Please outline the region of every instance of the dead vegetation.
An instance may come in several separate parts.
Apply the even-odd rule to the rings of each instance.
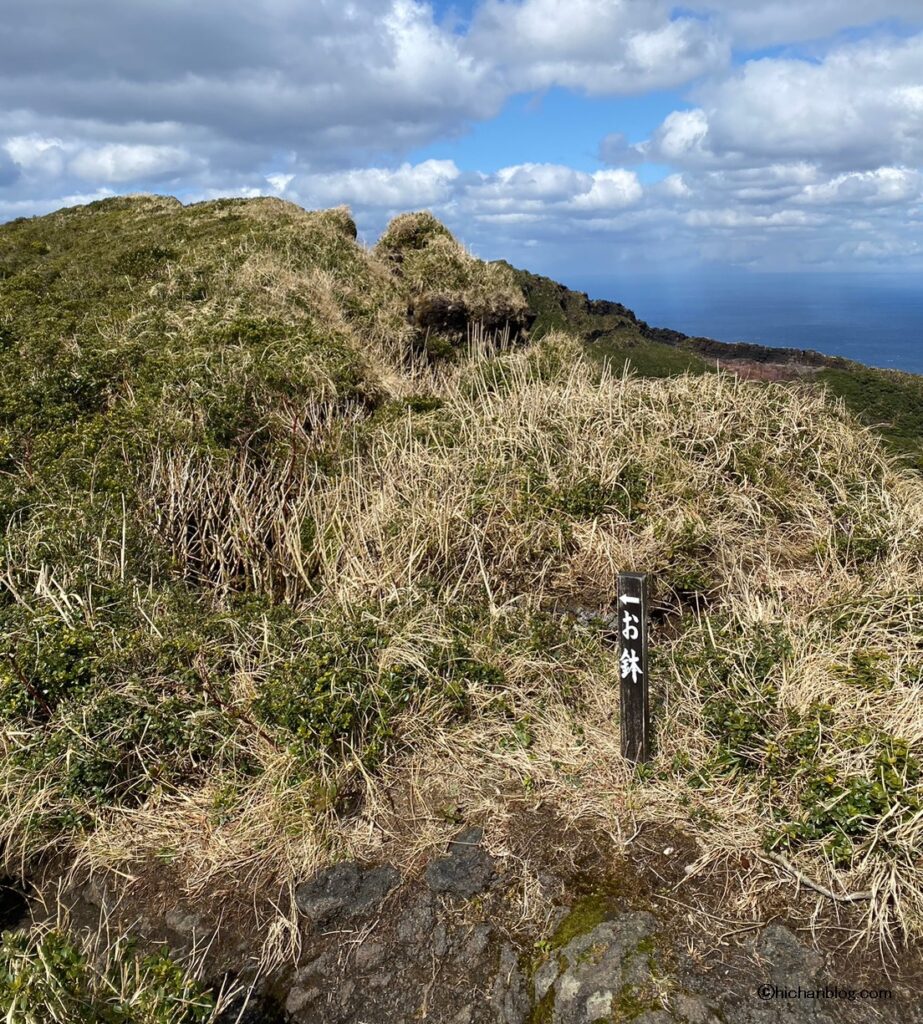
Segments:
[[[184,254],[163,258],[124,294],[106,277],[95,327],[85,309],[70,381],[91,379],[92,358],[120,371],[86,396],[62,385],[25,405],[11,392],[14,371],[45,380],[27,335],[28,305],[5,311],[14,345],[4,353],[5,506],[0,833],[8,867],[24,873],[43,850],[69,851],[75,870],[123,874],[156,857],[176,868],[190,900],[264,896],[277,908],[264,922],[263,965],[295,956],[300,940],[292,886],[333,857],[390,858],[411,868],[464,817],[482,822],[499,853],[510,808],[523,799],[547,802],[565,822],[611,835],[614,856],[640,820],[677,824],[699,844],[696,871],[745,854],[736,909],[784,862],[816,883],[818,901],[862,892],[868,938],[895,943],[923,934],[923,721],[918,700],[923,677],[923,484],[893,463],[872,434],[810,387],[716,375],[648,380],[588,365],[574,341],[553,332],[532,348],[505,344],[475,323],[519,316],[525,304],[501,270],[475,261],[429,216],[399,217],[371,254],[357,245],[344,210],[311,215],[271,201],[180,209],[141,200],[103,209],[127,232],[182,230]],[[636,774],[619,757],[616,658],[608,620],[618,570],[649,571],[655,580],[654,673],[657,758]],[[412,310],[421,294],[463,303],[469,328],[440,352],[415,334]],[[93,224],[93,211],[58,214],[48,231]],[[3,244],[16,253],[26,228],[13,226]],[[167,236],[154,249],[180,252]]]

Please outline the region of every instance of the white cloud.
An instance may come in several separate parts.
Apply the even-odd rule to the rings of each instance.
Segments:
[[[821,62],[789,58],[768,58],[748,62],[740,69],[698,89],[699,107],[670,114],[643,149],[647,156],[687,166],[758,166],[768,161],[811,160],[836,169],[873,169],[884,164],[910,164],[923,161],[923,34],[907,39],[850,44],[834,49]]]
[[[189,168],[192,161],[189,153],[179,146],[168,146],[110,144],[98,147],[81,149],[69,162],[69,168],[77,177],[90,181],[100,181],[115,183],[175,174]]]
[[[464,40],[436,25],[431,5],[417,0],[368,0],[352,5],[322,0],[298,4],[283,0],[205,0],[195,4],[164,4],[158,0],[133,0],[129,5],[107,0],[48,0],[41,4],[8,0],[0,43],[0,110],[28,115],[38,135],[49,121],[64,121],[70,128],[64,134],[79,138],[89,124],[104,130],[104,138],[81,139],[86,143],[125,144],[126,128],[153,122],[174,127],[161,144],[184,145],[191,135],[202,148],[237,166],[252,166],[274,148],[296,149],[315,166],[342,164],[370,152],[393,152],[431,140],[496,112],[506,95],[496,69],[468,50]]]
[[[705,0],[704,4],[690,4],[699,11],[715,12],[722,16],[723,24],[738,43],[760,47],[819,39],[851,27],[870,25],[890,19],[902,19],[912,24],[920,22],[922,13],[919,0],[876,0],[875,4],[864,0]]]
[[[869,172],[854,172],[838,175],[825,182],[806,186],[797,198],[800,202],[814,204],[861,204],[879,206],[898,204],[905,205],[910,202],[923,198],[923,174],[914,169],[891,167],[883,167]]]
[[[625,169],[597,171],[592,176],[592,184],[588,190],[575,196],[572,202],[573,209],[598,211],[615,209],[635,203],[642,198],[643,190],[636,174]]]
[[[683,173],[683,180],[690,192],[703,202],[717,201],[723,203],[731,201],[747,205],[757,204],[784,203],[802,195],[807,187],[814,186],[827,180],[817,165],[803,161],[784,163],[769,163],[762,166],[714,170],[688,169]]]
[[[525,163],[501,168],[492,175],[483,177],[476,191],[481,201],[518,202],[529,200],[540,200],[544,202],[555,202],[565,200],[588,187],[588,176],[569,167],[555,164]]]
[[[691,195],[691,191],[682,174],[670,174],[659,183],[659,190],[665,195],[674,198],[685,198]]]
[[[266,176],[266,181],[276,193],[280,194],[285,193],[289,185],[295,177],[292,173],[275,173]]]
[[[592,94],[620,93],[627,94],[678,85],[726,63],[730,54],[727,40],[706,20],[693,17],[671,17],[672,4],[657,0],[556,0],[488,0],[478,9],[468,41],[470,51],[495,63],[511,89],[536,89],[556,85],[582,89]]]
[[[430,207],[467,241],[493,256],[541,258],[546,247],[576,261],[644,258],[837,261],[914,258],[923,229],[923,35],[910,33],[923,19],[922,0],[814,0],[687,0],[476,0],[469,21],[444,22],[424,0],[314,0],[203,0],[195,5],[143,0],[8,1],[0,41],[0,218],[43,211],[88,197],[161,186],[191,197],[276,194],[314,207],[350,203],[368,238],[396,210]],[[600,171],[586,164],[586,154],[544,163],[515,148],[505,167],[463,171],[453,159],[411,159],[407,154],[438,139],[451,140],[476,121],[492,118],[516,92],[565,88],[606,97],[686,86],[682,101],[642,143],[630,143],[618,121],[599,145]],[[794,43],[802,39],[823,41],[732,67],[730,44]],[[880,27],[864,43],[830,38],[832,32],[893,17],[905,18],[900,34]]]
[[[688,110],[671,112],[665,119],[650,142],[641,144],[639,151],[644,155],[669,162],[690,165],[714,162],[714,155],[705,147],[709,129],[709,120],[704,110],[699,109]]]
[[[452,190],[452,184],[461,174],[453,161],[439,160],[428,160],[416,165],[406,163],[395,169],[373,167],[325,174],[296,176],[291,191],[302,201],[317,205],[337,205],[344,203],[366,207],[394,209],[437,205],[448,200]]]
[[[624,169],[585,172],[561,165],[528,163],[501,168],[493,174],[481,174],[474,180],[460,182],[461,199],[470,215],[477,218],[503,218],[509,222],[518,217],[568,216],[610,210],[619,210],[640,200],[643,190],[635,173]]]
[[[709,227],[727,229],[750,228],[756,227],[768,229],[816,226],[826,223],[826,217],[799,210],[788,209],[769,212],[756,212],[731,208],[723,209],[699,209],[691,211],[685,215],[685,222],[692,227]]]
[[[22,170],[48,176],[58,176],[63,172],[65,161],[65,153],[64,144],[58,138],[45,138],[35,134],[10,136],[3,145],[11,160]]]

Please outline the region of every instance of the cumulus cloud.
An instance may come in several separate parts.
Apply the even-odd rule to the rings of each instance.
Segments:
[[[468,190],[477,194],[481,203],[495,207],[508,207],[511,203],[536,202],[543,204],[564,201],[589,187],[589,176],[566,166],[554,164],[525,163],[501,168],[492,175],[481,175],[477,183]]]
[[[818,62],[805,59],[772,58],[750,61],[738,70],[698,89],[699,107],[670,113],[643,149],[646,156],[688,166],[749,166],[781,159],[816,161],[832,168],[873,169],[886,163],[918,163],[923,161],[923,33],[904,40],[867,42],[839,47]]]
[[[286,195],[310,206],[349,201],[358,210],[361,227],[372,237],[395,211],[424,207],[434,210],[465,242],[487,258],[505,257],[541,270],[543,253],[554,253],[554,262],[544,268],[561,276],[575,266],[654,263],[703,259],[769,266],[834,265],[837,261],[879,263],[914,257],[919,253],[918,240],[908,239],[905,223],[909,205],[923,201],[923,175],[905,168],[881,168],[873,172],[827,174],[809,163],[781,163],[763,168],[682,171],[645,186],[633,170],[622,168],[587,172],[559,164],[526,163],[504,167],[492,173],[465,174],[451,161],[429,161],[401,166],[298,176],[287,186]]]
[[[657,0],[572,0],[564,6],[559,0],[489,0],[478,9],[468,41],[472,51],[498,65],[511,89],[534,89],[556,85],[582,89],[592,94],[633,93],[677,85],[725,64],[729,54],[728,41],[705,19],[687,16],[671,17],[672,4]]]
[[[141,179],[158,179],[192,169],[197,163],[183,147],[117,143],[98,145],[87,145],[72,139],[48,138],[33,134],[8,137],[3,147],[8,157],[20,172],[43,178],[58,178],[67,172],[79,179],[95,182],[119,183]]]
[[[105,125],[114,136],[126,125],[154,122],[174,125],[183,132],[193,125],[214,141],[233,143],[244,162],[250,146],[310,147],[319,162],[361,152],[390,150],[422,142],[496,111],[504,96],[489,67],[463,49],[459,40],[436,25],[430,5],[412,0],[364,0],[360,5],[321,0],[307,4],[286,0],[203,0],[195,5],[145,0],[87,0],[76,6],[67,0],[47,0],[40,4],[16,0],[7,4],[4,33],[0,37],[0,109],[31,112],[36,121],[61,118]]]
[[[694,230],[697,254],[718,253],[717,240],[725,238],[729,247],[722,258],[758,262],[799,262],[835,264],[838,260],[874,262],[910,258],[919,254],[919,238],[910,238],[923,195],[923,35],[883,36],[831,45],[822,58],[772,57],[752,60],[710,78],[693,90],[694,105],[669,113],[645,142],[630,146],[623,138],[605,138],[599,156],[609,162],[633,158],[668,165],[672,172],[648,192],[664,222],[672,215],[675,231]],[[753,14],[748,4],[718,3],[727,17]],[[831,28],[833,7],[818,12],[830,16],[818,31]],[[798,239],[787,251],[775,238]],[[900,13],[901,5],[891,5],[891,13]]]
[[[177,173],[189,168],[193,161],[190,155],[182,147],[142,145],[110,144],[104,146],[83,148],[70,160],[69,169],[84,180],[117,183],[145,178],[156,178]]]
[[[643,191],[636,174],[624,169],[594,172],[590,188],[574,197],[572,204],[574,209],[595,211],[615,209],[633,204],[641,198]]]
[[[51,177],[57,177],[62,173],[66,160],[65,146],[58,138],[45,138],[36,134],[14,135],[7,138],[4,148],[9,157],[21,172],[32,172]]]
[[[311,206],[346,202],[368,210],[390,211],[424,207],[457,217],[461,214],[476,220],[491,221],[499,219],[509,222],[617,211],[637,203],[644,193],[636,174],[627,170],[605,170],[589,173],[554,164],[523,164],[504,167],[491,174],[463,174],[452,160],[428,160],[414,165],[407,163],[396,169],[376,168],[296,176],[286,191]]]
[[[585,172],[559,165],[530,163],[505,167],[490,175],[481,175],[475,180],[461,182],[459,200],[467,215],[475,219],[502,219],[509,223],[557,219],[563,222],[596,215],[617,212],[638,202],[644,193],[636,173],[625,169]]]
[[[883,167],[871,172],[855,172],[838,175],[825,182],[808,185],[797,198],[800,202],[819,205],[834,204],[859,204],[879,206],[899,204],[904,205],[923,198],[923,174],[913,169],[893,167]]]
[[[878,0],[874,5],[865,0],[780,0],[708,0],[695,8],[722,16],[724,24],[736,42],[763,47],[783,43],[803,42],[828,36],[850,27],[870,25],[893,19],[915,24],[921,21],[921,9],[918,0]]]
[[[406,163],[395,169],[373,167],[325,174],[306,175],[294,178],[290,189],[309,205],[331,205],[347,203],[363,207],[393,209],[437,206],[449,199],[453,182],[461,175],[453,161],[439,160],[428,160],[416,165]]]

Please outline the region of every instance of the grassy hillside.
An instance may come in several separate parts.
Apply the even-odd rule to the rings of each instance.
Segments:
[[[593,299],[544,277],[509,266],[536,316],[534,331],[536,339],[549,330],[566,331],[584,340],[589,356],[609,362],[616,371],[627,363],[642,376],[668,376],[683,372],[700,373],[714,371],[717,361],[733,370],[743,363],[772,366],[786,377],[802,377],[822,383],[834,397],[842,398],[850,410],[864,423],[871,426],[884,437],[889,447],[917,469],[923,470],[923,376],[868,367],[845,359],[799,350],[775,349],[753,344],[727,344],[703,338],[689,337],[671,329],[653,328],[619,303]]]
[[[709,361],[693,351],[653,339],[648,325],[638,319],[633,312],[619,303],[602,300],[589,300],[586,295],[567,288],[548,278],[503,264],[513,273],[536,317],[532,336],[537,340],[547,333],[555,331],[566,332],[583,340],[591,357],[608,363],[616,372],[628,364],[640,375],[653,377],[670,376],[685,372],[702,373],[714,370],[714,361]]]
[[[310,213],[274,200],[223,201],[184,207],[169,199],[123,198],[0,227],[0,505],[4,538],[0,580],[0,835],[6,870],[16,875],[60,854],[70,870],[127,875],[151,862],[169,866],[183,899],[267,906],[258,956],[268,965],[297,955],[301,938],[292,885],[332,859],[389,857],[404,864],[444,839],[460,818],[481,822],[500,846],[508,810],[525,796],[546,800],[563,819],[604,831],[619,850],[628,818],[682,823],[708,862],[738,855],[742,890],[780,853],[836,891],[871,890],[867,926],[895,936],[923,934],[923,721],[918,698],[922,677],[923,487],[849,411],[815,387],[667,371],[703,369],[694,353],[647,341],[625,312],[603,313],[636,347],[652,377],[625,375],[585,356],[581,343],[541,316],[525,346],[526,300],[508,266],[475,262],[426,214],[398,217],[372,251],[361,247],[345,210]],[[650,571],[655,582],[656,761],[634,774],[619,756],[618,669],[610,619],[617,571]]]

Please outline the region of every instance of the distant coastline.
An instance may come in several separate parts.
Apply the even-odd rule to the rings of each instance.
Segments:
[[[917,275],[806,274],[707,273],[684,275],[619,275],[565,282],[595,298],[614,298],[634,310],[638,317],[652,325],[727,342],[744,341],[776,347],[807,348],[877,367],[923,374],[923,283]]]

